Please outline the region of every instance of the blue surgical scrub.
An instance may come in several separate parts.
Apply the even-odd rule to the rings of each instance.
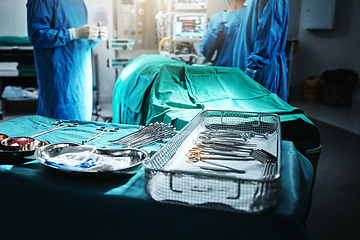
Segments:
[[[244,15],[243,20],[238,23],[238,30],[234,48],[233,63],[233,67],[238,67],[247,73],[251,77],[272,92],[276,94],[285,101],[287,96],[287,88],[288,72],[285,52],[288,24],[288,0],[249,0]]]
[[[85,120],[91,120],[92,110],[92,79],[91,48],[97,43],[96,41],[80,39],[72,40],[70,36],[69,28],[75,28],[87,24],[87,11],[86,6],[83,0],[28,0],[27,5],[28,36],[34,48],[34,53],[39,93],[38,102],[37,114],[58,119]]]
[[[208,25],[207,31],[199,47],[200,51],[207,60],[211,62],[215,66],[232,66],[233,50],[234,44],[233,37],[234,33],[230,31],[229,27],[233,21],[237,19],[243,10],[243,7],[235,11],[224,11],[216,13],[212,16]]]

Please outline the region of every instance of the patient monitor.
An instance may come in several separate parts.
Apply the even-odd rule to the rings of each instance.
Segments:
[[[207,18],[206,14],[200,13],[179,13],[174,15],[173,22],[173,35],[172,37],[173,41],[179,41],[188,42],[201,41],[203,38],[206,30]]]
[[[187,10],[202,9],[206,9],[207,7],[207,0],[174,0],[174,8],[177,10]]]

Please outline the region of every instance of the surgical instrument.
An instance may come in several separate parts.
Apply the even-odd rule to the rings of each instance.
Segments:
[[[193,163],[200,162],[212,165],[223,168],[230,170],[233,172],[239,173],[243,174],[247,172],[246,171],[241,169],[234,168],[226,165],[220,164],[214,162],[203,160],[203,158],[199,157],[189,157],[188,160],[189,163]],[[214,170],[212,169],[206,169],[209,170]]]
[[[141,139],[141,138],[155,135],[172,128],[171,124],[167,124],[161,123],[155,122],[157,123],[151,123],[145,127],[135,132],[133,135],[126,137],[121,138],[119,141],[113,142],[119,144],[128,143],[132,141],[135,141],[135,139]]]
[[[215,149],[209,148],[195,148],[195,147],[191,149],[190,148],[189,153],[202,154],[209,154],[218,155],[233,156],[244,157],[248,157],[250,156],[249,152],[230,151],[220,151]]]
[[[223,151],[232,151],[249,152],[249,154],[252,150],[251,148],[239,147],[227,146],[219,144],[199,144],[199,143],[195,145],[200,148],[210,148]]]
[[[186,155],[191,159],[196,159],[201,158],[199,159],[216,160],[223,160],[240,161],[250,161],[255,159],[253,157],[245,156],[228,156],[220,155],[202,154],[190,153]]]
[[[144,135],[150,132],[155,127],[152,125],[156,125],[158,123],[150,123],[150,124],[144,127],[140,128],[140,130],[134,132],[127,135],[126,135],[114,140],[109,140],[109,141],[117,144],[121,144],[126,142],[127,141],[137,138],[142,135]]]
[[[127,147],[132,147],[137,148],[156,142],[164,139],[173,137],[177,132],[175,128],[170,124],[159,123],[157,122],[155,123],[151,123],[145,127],[137,131],[132,134],[129,134],[116,140],[111,140],[114,144],[118,144],[123,145]]]
[[[253,131],[242,131],[236,130],[230,129],[232,130],[207,130],[200,133],[200,137],[209,139],[217,137],[227,138],[231,138],[242,139],[245,141],[247,141],[247,140],[255,137],[259,137],[267,139],[269,134],[267,132],[263,134],[257,133]]]
[[[253,149],[250,154],[253,157],[259,161],[263,163],[271,162],[275,162],[276,161],[276,157],[270,153],[263,149]]]
[[[145,127],[140,125],[137,127],[141,130],[136,131],[121,137],[117,139],[111,140],[107,140],[110,142],[120,142],[122,139],[127,138],[134,135],[138,134],[139,132],[140,131]]]
[[[111,132],[116,132],[120,130],[119,128],[107,129],[104,127],[98,127],[100,128],[95,129],[101,132],[97,134],[86,140],[84,140],[82,141],[82,145],[84,145],[90,141],[104,134],[104,133]]]
[[[232,141],[220,139],[216,141],[208,140],[195,140],[194,143],[197,144],[197,143],[204,144],[218,144],[226,146],[237,147],[237,146],[248,147],[255,147],[258,145],[254,143],[239,142],[235,141]]]
[[[71,122],[68,124],[63,124],[65,123],[61,121],[57,121],[52,124],[57,126],[54,127],[49,129],[48,129],[44,131],[31,136],[30,137],[30,138],[34,138],[41,135],[57,130],[62,128],[69,127],[76,127],[80,124],[77,122]]]
[[[101,34],[100,30],[102,23],[99,21],[97,24],[97,28],[98,26],[99,30],[97,38],[100,39],[101,39]]]

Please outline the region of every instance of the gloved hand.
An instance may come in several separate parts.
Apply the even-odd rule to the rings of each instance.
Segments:
[[[221,37],[223,35],[225,28],[225,26],[226,22],[222,22],[218,24],[217,28],[212,29],[212,33],[219,37]]]
[[[216,33],[218,36],[222,35],[224,31],[226,22],[222,22],[220,23],[219,23]]]
[[[224,31],[226,22],[220,22],[218,26],[218,30],[219,32],[223,32]]]
[[[246,68],[245,72],[250,78],[254,79],[255,75],[257,71],[257,70],[249,68]]]
[[[73,28],[69,29],[71,36],[72,39],[97,39],[99,35],[99,27],[98,27],[94,25],[84,25],[77,28]]]

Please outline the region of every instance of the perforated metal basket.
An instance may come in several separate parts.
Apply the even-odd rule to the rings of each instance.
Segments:
[[[145,167],[145,184],[146,192],[150,198],[159,202],[229,211],[248,213],[254,214],[266,211],[276,206],[277,202],[278,185],[280,176],[281,148],[280,120],[276,114],[249,112],[214,110],[207,110],[201,112],[161,149],[149,160]],[[273,168],[273,174],[267,177],[261,176],[251,177],[241,174],[223,174],[218,172],[206,171],[199,171],[192,169],[177,168],[177,162],[186,161],[186,153],[189,149],[199,129],[208,129],[216,131],[229,130],[249,132],[270,137],[263,140],[270,149],[267,149],[275,158],[271,165]],[[265,171],[267,164],[261,164]]]

